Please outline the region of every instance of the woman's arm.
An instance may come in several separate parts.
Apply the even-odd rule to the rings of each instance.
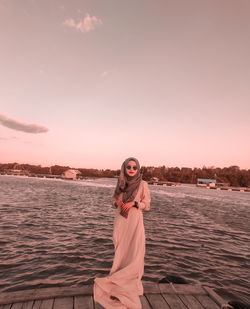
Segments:
[[[121,200],[116,198],[115,195],[113,195],[112,200],[112,204],[113,208],[122,207],[123,203],[124,204]]]
[[[112,204],[113,208],[117,208],[117,200],[114,194],[112,197]]]
[[[148,183],[146,182],[143,183],[142,197],[141,201],[138,204],[139,209],[147,211],[151,210],[150,209],[150,203],[151,201],[150,194],[148,186]]]

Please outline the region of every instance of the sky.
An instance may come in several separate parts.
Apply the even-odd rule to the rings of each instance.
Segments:
[[[56,164],[80,168],[119,169],[123,161],[130,156],[137,157],[142,166],[195,167],[211,166],[222,167],[236,165],[244,169],[250,168],[250,8],[250,0],[125,0],[70,0],[0,0],[0,163],[15,162],[50,166]]]

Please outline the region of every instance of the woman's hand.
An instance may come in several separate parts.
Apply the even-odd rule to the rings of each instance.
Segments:
[[[132,202],[128,202],[123,204],[121,207],[122,211],[127,212],[132,206],[133,208],[134,202],[133,200]]]
[[[122,204],[123,205],[125,204],[121,201],[123,200],[118,200],[116,203],[117,206],[122,208]]]

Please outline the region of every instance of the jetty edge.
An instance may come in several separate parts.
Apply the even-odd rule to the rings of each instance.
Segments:
[[[102,309],[103,307],[99,304],[94,302],[93,295],[93,284],[79,287],[61,287],[41,288],[35,289],[1,293],[0,298],[0,309],[86,309]],[[233,308],[227,305],[225,300],[224,300],[211,288],[207,286],[199,284],[195,285],[188,284],[160,283],[143,281],[144,291],[144,295],[140,296],[142,307],[144,309],[161,309],[165,308],[170,309],[203,309],[205,308],[214,309],[223,308],[226,304],[227,308]]]

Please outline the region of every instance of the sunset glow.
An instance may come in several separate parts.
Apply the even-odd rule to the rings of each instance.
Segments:
[[[214,166],[221,167],[235,165],[245,169],[250,169],[250,86],[250,35],[250,1],[235,1],[122,1],[66,1],[12,1],[0,0],[0,68],[0,163],[14,162],[47,165],[68,165],[72,167],[108,168],[118,169],[126,157],[137,157],[143,166],[168,166],[191,167]]]

